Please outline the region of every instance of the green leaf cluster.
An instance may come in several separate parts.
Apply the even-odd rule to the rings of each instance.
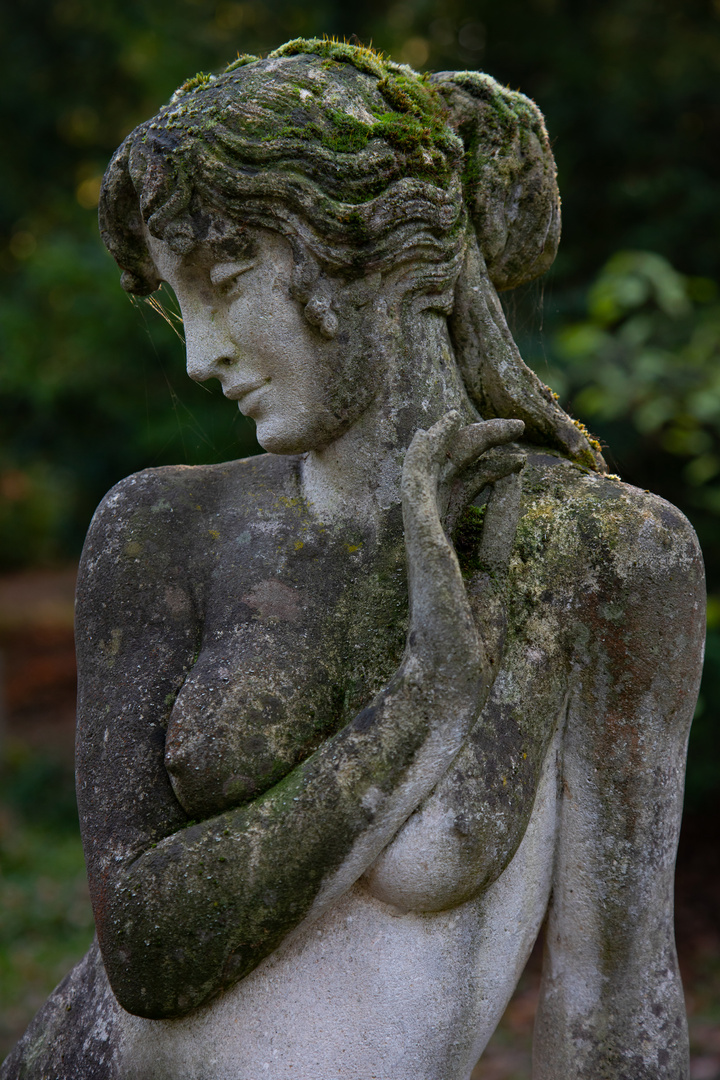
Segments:
[[[547,377],[555,390],[572,401],[572,408],[590,427],[621,422],[631,425],[636,435],[651,442],[655,452],[677,457],[692,505],[720,513],[720,294],[712,279],[683,276],[662,257],[652,252],[619,252],[606,263],[588,293],[587,317],[558,328],[552,341],[553,368]]]
[[[706,561],[709,588],[707,661],[691,741],[687,789],[690,803],[699,803],[716,791],[720,765],[716,728],[720,702],[720,419],[720,291],[712,279],[682,275],[663,257],[648,251],[619,251],[608,260],[587,292],[583,318],[562,316],[546,339],[546,354],[529,354],[537,370],[572,412],[602,437],[608,459],[625,480],[662,494],[684,510],[698,531]]]

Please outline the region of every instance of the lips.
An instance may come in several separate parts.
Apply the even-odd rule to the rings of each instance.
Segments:
[[[223,393],[226,398],[240,402],[248,395],[254,391],[259,389],[270,380],[267,379],[257,381],[223,388]]]

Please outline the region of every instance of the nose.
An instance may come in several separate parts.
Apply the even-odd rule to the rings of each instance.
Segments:
[[[229,337],[221,313],[211,308],[198,309],[194,308],[184,319],[187,365],[188,375],[195,381],[202,382],[210,378],[219,378],[235,360],[235,349]]]

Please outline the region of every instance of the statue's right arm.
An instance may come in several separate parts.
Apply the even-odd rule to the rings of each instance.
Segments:
[[[573,527],[596,542],[587,577],[578,582],[573,687],[568,699],[552,892],[546,925],[543,976],[533,1038],[533,1079],[576,1078],[580,1080],[680,1080],[688,1074],[688,1046],[684,999],[674,940],[673,913],[674,862],[681,822],[686,746],[702,670],[705,623],[705,588],[702,556],[693,529],[680,512],[661,499],[606,480],[601,519],[576,503]]]
[[[87,538],[78,590],[77,631],[79,665],[78,796],[98,936],[107,973],[120,1004],[130,1012],[155,1019],[183,1015],[247,974],[304,920],[315,918],[359,877],[448,768],[483,705],[492,679],[470,610],[456,557],[440,522],[437,488],[457,426],[457,417],[418,434],[407,455],[403,491],[410,594],[410,627],[404,659],[389,685],[356,718],[257,800],[198,823],[190,822],[174,795],[164,764],[164,726],[175,696],[196,655],[198,624],[187,568],[177,568],[179,547],[167,536],[168,556],[146,551],[133,506],[139,480],[123,482],[100,507]],[[492,420],[465,458],[517,436],[518,423]],[[490,466],[486,481],[518,469],[510,451],[503,464]]]

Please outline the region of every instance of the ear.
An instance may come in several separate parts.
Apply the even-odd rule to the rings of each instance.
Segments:
[[[338,319],[333,309],[333,290],[328,279],[319,279],[304,309],[304,316],[310,324],[318,328],[323,337],[331,339],[336,336],[338,329]]]

